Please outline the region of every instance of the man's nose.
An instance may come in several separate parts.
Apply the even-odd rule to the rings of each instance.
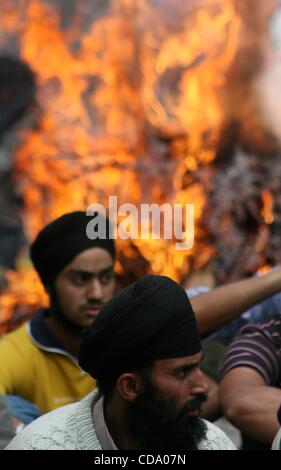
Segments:
[[[209,385],[206,378],[204,374],[198,366],[198,370],[194,373],[192,388],[192,393],[196,395],[199,394],[208,394],[209,390]]]
[[[103,291],[102,288],[100,281],[98,279],[94,279],[89,283],[87,291],[87,299],[90,300],[102,300]]]

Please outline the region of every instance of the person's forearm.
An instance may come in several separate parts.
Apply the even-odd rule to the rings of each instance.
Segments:
[[[208,334],[235,318],[254,305],[281,291],[281,268],[267,274],[249,279],[233,283],[220,287],[208,292],[200,294],[191,298],[191,303],[194,310],[198,325],[201,334]]]
[[[281,400],[281,390],[273,387],[265,386],[263,387],[248,387],[242,388],[239,392],[239,397],[234,396],[236,393],[226,401],[223,397],[221,401],[227,418],[245,434],[250,437],[261,442],[271,444],[276,434],[280,428],[277,417],[277,412],[280,406]]]

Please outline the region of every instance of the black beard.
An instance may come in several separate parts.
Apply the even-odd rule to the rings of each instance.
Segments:
[[[195,407],[207,399],[205,396],[201,396],[189,403],[179,411],[175,411],[175,406],[173,400],[164,400],[156,397],[153,386],[149,385],[147,390],[138,397],[134,403],[129,403],[125,418],[125,425],[129,434],[137,444],[140,449],[144,450],[167,451],[178,451],[197,450],[200,443],[206,436],[207,428],[205,423],[201,418],[187,416],[187,411]]]
[[[81,334],[84,329],[85,328],[68,320],[61,309],[57,295],[54,287],[51,288],[50,287],[48,292],[50,297],[50,315],[53,315],[63,328],[68,331],[76,335],[77,336],[81,336]]]

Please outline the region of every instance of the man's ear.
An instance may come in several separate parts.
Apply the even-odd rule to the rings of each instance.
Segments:
[[[121,396],[127,401],[132,402],[134,401],[141,392],[143,388],[142,380],[141,379],[137,374],[133,373],[122,373],[124,374],[120,375],[116,383],[116,388]]]

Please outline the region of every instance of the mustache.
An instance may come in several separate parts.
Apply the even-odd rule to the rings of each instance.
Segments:
[[[202,403],[206,402],[207,398],[207,394],[201,393],[203,394],[200,394],[195,398],[194,399],[189,401],[183,408],[182,412],[185,413],[189,411],[194,411],[200,409]]]
[[[104,303],[98,300],[91,300],[93,301],[89,301],[81,306],[81,309],[84,310],[89,309],[93,307],[95,308],[100,307],[100,308],[104,306]]]

